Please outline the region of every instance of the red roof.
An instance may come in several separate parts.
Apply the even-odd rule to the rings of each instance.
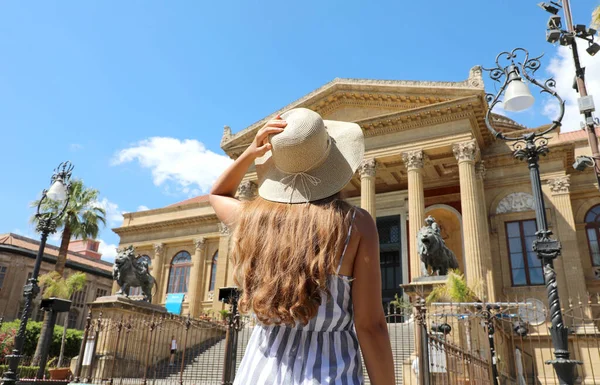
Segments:
[[[583,130],[579,130],[575,131],[569,132],[559,134],[559,140],[562,141],[570,141],[574,140],[587,138],[587,131]],[[596,128],[596,135],[600,137],[600,128]]]
[[[191,198],[174,204],[168,206],[166,207],[171,207],[185,205],[189,204],[196,203],[208,202],[209,198],[208,194],[204,195],[203,195]]]
[[[39,247],[39,241],[26,237],[12,233],[8,233],[6,234],[0,234],[0,244],[9,245],[36,252]],[[112,263],[102,260],[94,258],[72,251],[67,251],[67,260],[81,264],[107,272],[112,272]],[[44,251],[44,255],[57,256],[59,251],[58,247],[48,244],[47,244]]]

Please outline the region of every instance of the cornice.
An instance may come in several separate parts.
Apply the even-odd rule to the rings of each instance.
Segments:
[[[190,226],[204,224],[212,222],[217,223],[218,221],[216,214],[209,214],[207,215],[190,217],[156,222],[137,225],[126,226],[112,229],[112,231],[121,236],[127,234],[146,232],[150,231],[182,226]]]

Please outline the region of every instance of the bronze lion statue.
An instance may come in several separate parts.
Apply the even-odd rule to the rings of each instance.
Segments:
[[[458,268],[458,262],[454,253],[446,246],[444,241],[441,236],[439,226],[433,217],[429,216],[425,221],[427,226],[422,227],[417,234],[417,245],[422,265],[423,276],[430,276],[428,269],[430,268],[434,274],[441,275],[447,275],[449,270]]]
[[[140,287],[143,295],[143,301],[152,302],[152,291],[156,283],[155,279],[150,275],[147,263],[143,261],[140,262],[135,255],[133,246],[119,250],[113,268],[113,279],[119,285],[120,290],[115,294],[129,296],[129,289],[132,287]]]

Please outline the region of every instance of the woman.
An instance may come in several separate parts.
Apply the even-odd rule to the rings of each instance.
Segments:
[[[300,107],[287,112],[266,124],[256,135],[252,143],[218,179],[211,190],[210,201],[219,219],[233,228],[231,256],[235,267],[235,281],[242,290],[239,306],[242,312],[250,312],[258,319],[235,379],[235,385],[308,384],[338,384],[357,385],[363,383],[359,344],[372,385],[394,385],[393,358],[382,306],[378,236],[375,223],[366,211],[351,206],[339,198],[339,193],[350,180],[361,163],[364,151],[364,141],[361,128],[356,124],[322,120],[318,113]],[[258,196],[255,200],[243,203],[234,198],[239,184],[252,163],[256,163],[259,185]]]

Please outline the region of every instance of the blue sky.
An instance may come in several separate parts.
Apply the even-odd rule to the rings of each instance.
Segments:
[[[293,2],[271,1],[91,1],[0,2],[0,126],[3,142],[0,159],[6,173],[0,186],[0,233],[14,231],[27,235],[35,234],[28,223],[31,202],[47,184],[53,168],[67,158],[76,165],[74,175],[101,191],[102,203],[109,211],[109,226],[102,231],[103,250],[108,253],[119,240],[109,229],[120,225],[120,213],[164,206],[206,191],[218,171],[227,163],[219,146],[223,124],[238,131],[336,77],[458,81],[466,78],[472,65],[491,66],[497,52],[523,45],[533,53],[545,52],[551,73],[561,80],[558,90],[571,95],[568,51],[562,51],[545,42],[545,26],[549,15],[536,6],[537,0],[478,0],[413,2],[409,1],[315,1]],[[582,58],[588,66],[591,93],[600,90],[600,64],[583,52]],[[588,23],[596,1],[575,1],[573,11],[577,23]],[[544,104],[521,118],[527,124],[544,123]]]

